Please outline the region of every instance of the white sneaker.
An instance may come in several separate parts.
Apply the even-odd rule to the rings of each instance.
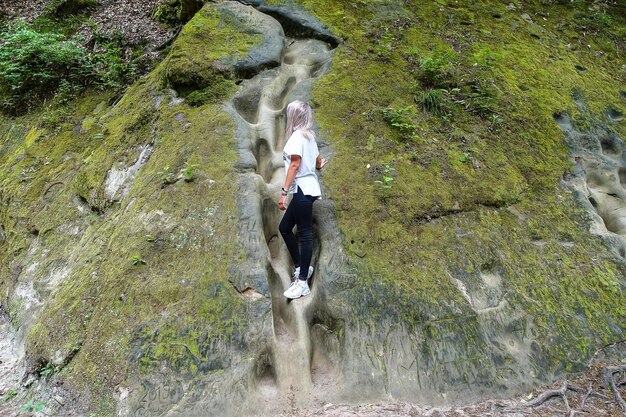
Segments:
[[[296,267],[295,271],[292,276],[292,283],[299,279],[300,271],[300,267]],[[313,274],[314,270],[313,266],[309,266],[308,274],[307,276],[307,280],[310,279]]]
[[[298,279],[292,283],[288,289],[284,292],[284,296],[290,299],[296,299],[310,294],[310,289],[307,281]]]

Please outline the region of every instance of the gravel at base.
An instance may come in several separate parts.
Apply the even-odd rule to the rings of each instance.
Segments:
[[[22,1],[6,0],[0,0],[0,12],[12,18],[22,18],[29,22],[30,22],[37,18],[44,11],[46,3],[50,3],[51,0],[26,0]]]

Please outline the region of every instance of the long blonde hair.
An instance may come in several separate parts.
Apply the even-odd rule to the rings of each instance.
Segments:
[[[301,130],[306,138],[310,140],[316,138],[312,130],[313,120],[312,108],[308,103],[298,100],[288,103],[287,110],[286,138],[288,138],[297,130]]]

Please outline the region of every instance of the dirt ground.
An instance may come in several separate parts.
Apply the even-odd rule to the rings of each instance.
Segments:
[[[91,24],[81,26],[76,34],[87,44],[95,32],[103,34],[116,34],[121,35],[128,46],[133,48],[142,47],[150,51],[160,46],[175,34],[176,29],[166,26],[155,21],[151,16],[156,7],[167,0],[102,0],[89,17]],[[0,12],[11,18],[20,18],[30,22],[34,20],[46,11],[46,6],[52,0],[0,0]]]
[[[401,402],[387,403],[375,403],[364,405],[341,405],[327,404],[322,408],[312,412],[295,409],[281,417],[291,416],[296,417],[523,417],[527,416],[546,417],[573,417],[578,416],[601,417],[626,417],[626,409],[622,410],[611,388],[607,386],[602,386],[602,372],[611,366],[621,369],[614,374],[614,381],[621,398],[626,398],[626,365],[622,363],[603,363],[594,365],[583,375],[570,381],[560,380],[549,386],[540,387],[524,398],[516,398],[508,400],[488,400],[472,405],[445,407],[430,407]]]

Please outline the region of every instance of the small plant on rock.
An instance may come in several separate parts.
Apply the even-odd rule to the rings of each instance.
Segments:
[[[7,392],[5,396],[5,401],[9,401],[17,396],[18,392],[14,390],[11,390]]]
[[[52,363],[49,362],[41,369],[40,374],[41,377],[46,378],[51,375],[55,372],[54,365],[53,367]]]
[[[163,169],[161,178],[163,183],[163,184],[167,185],[172,184],[176,182],[176,178],[172,169],[170,165],[168,163]]]
[[[183,177],[186,182],[192,182],[194,179],[194,171],[200,166],[197,164],[186,164],[186,165],[181,171]]]
[[[441,89],[430,89],[421,93],[417,100],[423,109],[432,113],[439,115],[443,115],[448,113],[448,109],[451,94],[456,93],[460,89],[456,88],[451,90]]]
[[[392,175],[395,170],[396,169],[386,164],[383,170],[382,177],[380,180],[376,180],[374,184],[377,184],[381,197],[385,200],[387,199],[395,181]]]
[[[466,109],[482,117],[486,118],[496,112],[495,107],[495,96],[496,96],[494,87],[488,82],[483,80],[475,83],[472,87],[466,103]]]
[[[409,106],[405,107],[396,109],[392,108],[387,108],[382,110],[384,120],[388,122],[392,126],[400,130],[405,138],[413,136],[417,128],[417,127],[414,123],[413,125],[410,115],[413,106]]]
[[[389,30],[385,28],[382,32],[374,48],[375,53],[381,62],[390,62],[392,58],[393,47],[395,40],[393,34]]]
[[[444,86],[450,75],[452,69],[456,64],[456,54],[450,47],[439,47],[430,54],[420,58],[419,65],[421,72],[420,77],[427,85],[436,86]]]
[[[460,162],[464,163],[468,162],[472,159],[471,154],[470,152],[463,152],[463,153],[459,159]]]
[[[613,23],[613,19],[611,15],[606,12],[606,10],[597,10],[585,13],[579,18],[578,23],[580,29],[587,32],[596,33],[602,29],[610,27]]]
[[[21,413],[26,412],[30,413],[35,412],[42,412],[45,408],[45,403],[40,401],[36,401],[30,400],[29,402],[21,406],[18,411],[19,412]]]
[[[131,263],[136,266],[137,265],[145,265],[146,263],[146,261],[138,255],[134,255],[131,259]]]

